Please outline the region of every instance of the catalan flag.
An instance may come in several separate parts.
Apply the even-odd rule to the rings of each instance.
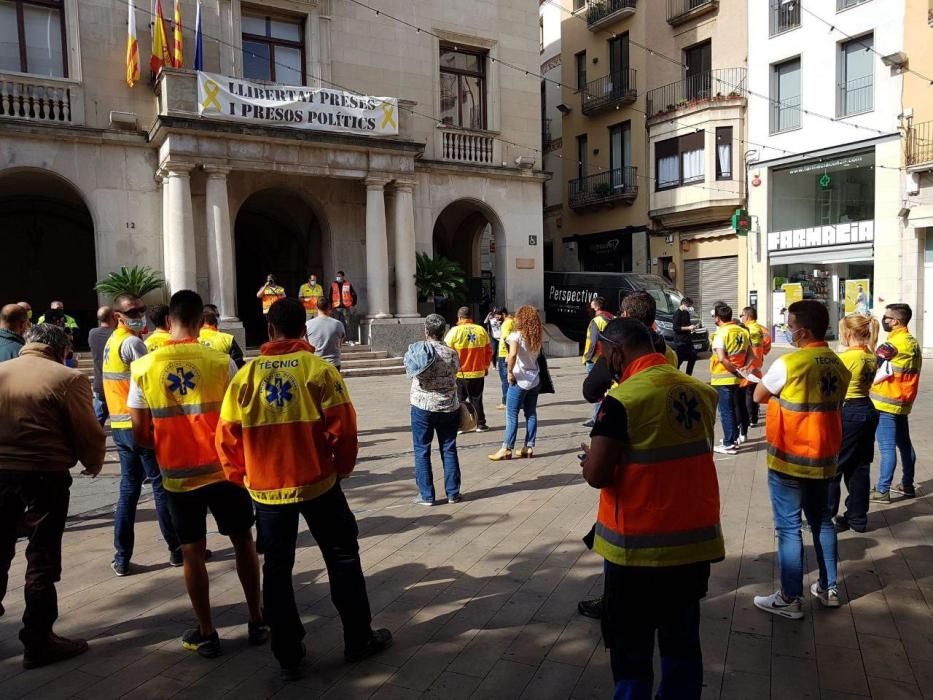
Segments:
[[[128,0],[128,30],[126,56],[126,82],[132,88],[139,79],[140,73],[139,52],[136,25],[135,9],[133,0]]]
[[[183,65],[183,32],[181,8],[181,0],[175,0],[174,7],[173,36],[173,41],[174,53],[172,65],[176,68],[181,68]]]
[[[157,75],[163,66],[172,66],[172,60],[168,45],[161,0],[157,0],[156,5],[156,13],[152,33],[152,53],[150,61],[150,67],[153,75]]]

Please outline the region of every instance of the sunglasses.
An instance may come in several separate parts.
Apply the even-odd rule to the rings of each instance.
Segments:
[[[141,318],[145,315],[146,309],[145,305],[144,307],[136,307],[118,312],[127,317],[135,319]]]

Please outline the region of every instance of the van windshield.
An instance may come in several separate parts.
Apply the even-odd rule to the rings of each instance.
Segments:
[[[657,308],[657,313],[667,315],[671,315],[680,305],[682,297],[676,290],[659,288],[644,290],[654,298]]]

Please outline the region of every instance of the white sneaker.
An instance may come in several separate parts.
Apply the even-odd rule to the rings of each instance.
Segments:
[[[747,435],[743,434],[740,434],[736,442],[736,445],[740,445],[744,444],[747,440]]]
[[[835,608],[841,606],[841,602],[839,598],[837,587],[831,587],[825,590],[821,590],[818,582],[814,582],[810,588],[811,595],[818,599],[823,606]]]
[[[779,590],[773,594],[769,596],[755,596],[753,601],[755,606],[764,611],[772,614],[790,619],[802,619],[803,615],[801,603],[799,599],[787,602]]]
[[[728,455],[738,455],[738,450],[736,446],[726,446],[720,443],[714,446],[714,452],[721,454]]]

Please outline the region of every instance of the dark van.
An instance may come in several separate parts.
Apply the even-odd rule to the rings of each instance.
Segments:
[[[679,307],[683,295],[666,280],[656,275],[635,273],[578,273],[544,272],[545,308],[548,323],[554,323],[569,338],[583,343],[592,314],[589,305],[593,298],[600,296],[607,300],[608,310],[614,314],[618,312],[623,297],[635,291],[647,291],[655,300],[657,305],[656,322],[657,330],[668,343],[673,343],[674,339],[672,320],[674,311]],[[692,313],[692,323],[697,326],[691,338],[696,351],[709,351],[709,335],[700,317]]]

